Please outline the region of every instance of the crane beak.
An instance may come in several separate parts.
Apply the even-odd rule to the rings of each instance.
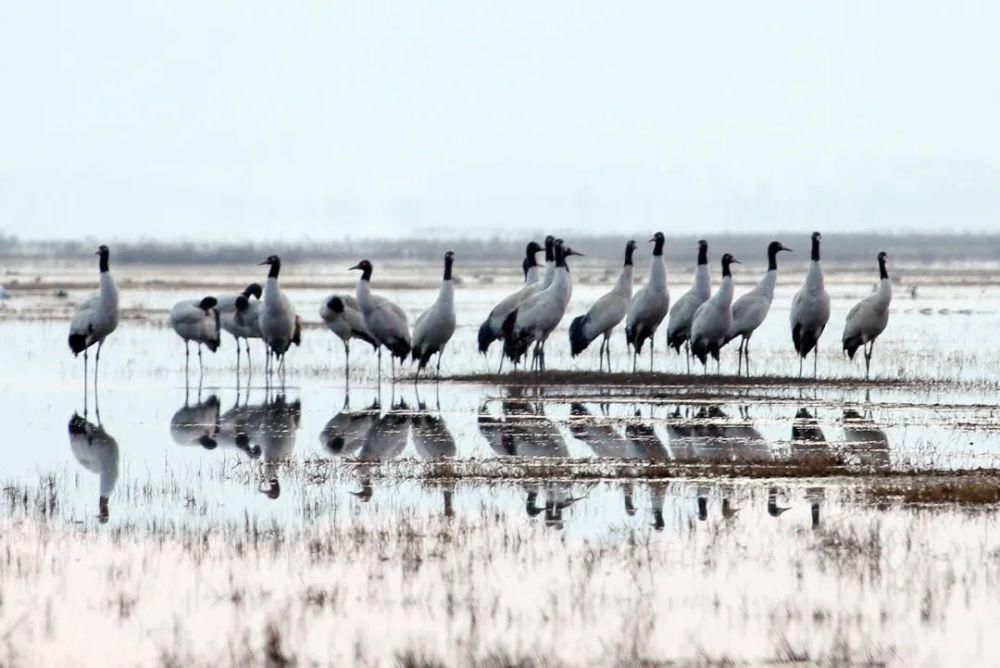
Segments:
[[[571,249],[569,251],[564,254],[567,256],[582,256],[580,257],[586,256],[582,253]]]
[[[652,238],[648,239],[648,242],[651,243],[655,242],[656,238],[654,237],[650,237]]]
[[[351,270],[359,270],[363,268],[359,265],[361,264],[357,264],[347,269],[350,271]]]
[[[785,247],[787,246],[782,245],[780,250],[790,252],[794,252],[791,248]]]
[[[257,267],[258,266],[269,265],[270,263],[269,261],[265,260],[265,261],[258,263]]]
[[[729,262],[732,264],[742,264],[739,260],[735,259],[733,259]]]

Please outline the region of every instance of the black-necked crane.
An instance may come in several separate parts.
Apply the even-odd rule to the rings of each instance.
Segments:
[[[709,354],[718,362],[720,349],[732,325],[732,305],[734,289],[731,271],[731,265],[740,263],[730,254],[726,252],[721,259],[722,277],[719,289],[696,310],[691,326],[690,337],[692,354],[706,367]]]
[[[350,367],[349,363],[350,345],[350,339],[358,339],[366,342],[377,348],[378,344],[366,325],[358,303],[354,296],[343,294],[333,294],[325,298],[319,307],[319,315],[330,331],[334,333],[343,343],[345,355],[345,379],[349,376]]]
[[[270,352],[278,359],[281,370],[284,371],[284,356],[293,343],[299,344],[301,323],[291,302],[281,289],[278,282],[281,265],[280,257],[271,254],[261,265],[269,265],[269,270],[259,311],[258,319],[261,335]]]
[[[820,260],[820,244],[823,236],[818,232],[814,232],[811,237],[811,261],[805,282],[793,298],[790,314],[790,323],[794,348],[800,358],[799,376],[802,376],[802,363],[811,351],[814,355],[814,378],[817,373],[818,343],[830,316],[830,297],[826,290]]]
[[[666,268],[662,257],[665,238],[662,232],[657,232],[650,240],[654,245],[649,274],[646,285],[635,294],[630,304],[626,320],[626,343],[633,348],[633,372],[636,371],[637,361],[644,343],[648,338],[650,349],[650,371],[653,371],[654,347],[654,334],[669,310],[670,298],[666,280]]]
[[[614,287],[598,299],[586,313],[573,319],[569,329],[569,338],[571,346],[571,355],[574,357],[582,353],[598,335],[603,337],[599,352],[600,367],[603,371],[605,356],[609,371],[611,370],[610,339],[613,330],[626,317],[633,290],[633,254],[637,245],[633,239],[625,244],[624,265]]]
[[[525,282],[522,287],[496,304],[480,327],[478,333],[478,348],[480,353],[486,355],[493,341],[502,337],[502,328],[504,319],[531,295],[542,288],[545,277],[537,263],[536,255],[543,249],[537,242],[531,241],[526,246],[524,259],[522,265],[524,272]]]
[[[119,319],[119,297],[117,288],[109,270],[109,248],[105,245],[101,245],[96,253],[99,257],[99,286],[96,294],[78,305],[71,321],[68,339],[68,344],[74,356],[84,352],[84,373],[85,405],[86,401],[88,348],[97,343],[94,380],[96,390],[99,368],[100,354],[104,341],[117,327]]]
[[[571,279],[566,258],[575,255],[583,255],[564,245],[560,239],[554,242],[555,265],[553,282],[548,287],[533,294],[506,318],[503,325],[504,345],[504,354],[512,361],[516,363],[524,356],[530,343],[534,343],[532,366],[537,362],[537,370],[542,373],[545,368],[544,347],[548,337],[561,321],[566,311],[571,291]]]
[[[383,346],[391,352],[392,375],[395,379],[395,358],[404,361],[411,351],[411,337],[406,313],[397,305],[386,298],[371,293],[370,282],[373,271],[373,265],[369,260],[365,259],[349,269],[363,271],[358,283],[356,292],[357,302],[369,331],[378,345],[379,373],[381,372],[381,350]]]
[[[185,371],[187,375],[189,363],[189,342],[195,342],[198,346],[199,371],[203,371],[202,356],[201,349],[203,345],[214,353],[218,348],[221,342],[220,314],[216,308],[217,301],[215,297],[208,296],[198,300],[184,300],[174,305],[169,314],[169,321],[172,328],[185,343]]]
[[[452,276],[454,252],[450,250],[445,253],[443,276],[437,299],[432,306],[419,315],[414,325],[413,336],[412,359],[418,362],[417,377],[433,355],[437,354],[437,375],[440,376],[441,357],[446,346],[454,334],[456,323],[454,300],[454,283]]]
[[[219,314],[221,328],[232,336],[235,340],[237,355],[237,372],[240,372],[241,339],[246,343],[248,365],[250,363],[249,338],[261,338],[257,313],[253,314],[252,318],[245,315],[247,310],[253,308],[250,304],[257,305],[262,296],[263,288],[257,283],[251,283],[239,294],[217,297],[217,303],[215,307]]]
[[[880,278],[880,282],[875,293],[861,300],[848,312],[842,339],[843,349],[852,361],[859,346],[864,348],[864,353],[866,372],[866,381],[870,376],[870,364],[875,341],[887,326],[892,295],[892,286],[887,270],[887,253],[883,251],[877,255]]]
[[[742,370],[742,364],[745,356],[747,367],[747,372],[749,376],[749,354],[750,340],[754,332],[766,320],[773,298],[777,275],[777,253],[791,250],[777,241],[772,241],[767,248],[768,266],[767,271],[757,285],[734,302],[732,308],[732,326],[723,343],[723,346],[736,337],[741,337],[738,353],[738,375]]]
[[[667,331],[667,344],[679,354],[682,345],[686,345],[687,368],[690,373],[690,332],[695,313],[702,304],[711,297],[711,277],[708,264],[708,242],[700,239],[697,243],[698,249],[693,287],[678,299],[669,313]]]

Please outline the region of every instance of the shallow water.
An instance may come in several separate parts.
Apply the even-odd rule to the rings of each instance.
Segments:
[[[17,294],[0,308],[0,341],[4,348],[0,411],[8,442],[3,481],[0,593],[0,662],[103,664],[108,649],[87,639],[114,636],[114,653],[126,663],[215,663],[279,652],[306,662],[334,657],[384,665],[404,653],[458,664],[495,655],[601,665],[617,659],[786,659],[871,660],[923,665],[978,660],[1000,649],[985,623],[997,609],[1000,548],[994,509],[916,508],[872,499],[867,476],[997,467],[1000,445],[993,400],[1000,342],[982,331],[998,331],[995,288],[954,278],[952,290],[922,289],[917,300],[901,295],[875,357],[875,374],[897,382],[789,384],[685,381],[650,387],[575,385],[525,387],[518,383],[388,380],[388,364],[379,383],[372,352],[355,343],[349,379],[344,376],[341,343],[319,327],[308,328],[302,346],[289,354],[286,382],[266,387],[256,346],[252,376],[237,375],[232,340],[185,375],[182,344],[162,323],[166,308],[186,290],[168,283],[122,289],[129,315],[104,349],[99,390],[83,393],[82,361],[65,351],[66,317],[88,274],[64,267],[50,279],[72,286],[65,300],[41,290]],[[797,479],[642,478],[641,466],[656,461],[777,461],[836,455],[854,472],[848,477]],[[496,365],[474,353],[475,331],[486,310],[515,283],[469,283],[459,287],[459,329],[443,363],[443,374],[483,373]],[[768,321],[754,340],[755,360],[771,374],[798,373],[786,334],[787,305],[798,277],[787,276]],[[867,288],[863,275],[831,268],[827,277],[836,302],[819,375],[837,379],[862,373],[832,350],[844,312]],[[464,475],[426,478],[405,472],[408,464],[443,459],[467,465],[532,467],[539,475],[489,482]],[[554,334],[548,353],[549,368],[591,369],[594,356],[569,359],[564,332]],[[413,316],[434,298],[433,280],[390,292]],[[593,479],[580,473],[600,461],[636,467],[629,479]],[[309,321],[327,289],[304,284],[290,292]],[[604,288],[580,282],[570,311],[579,312]],[[657,370],[682,371],[683,360],[659,351]],[[207,291],[233,274],[201,276]],[[421,276],[415,269],[394,278],[402,284]]]

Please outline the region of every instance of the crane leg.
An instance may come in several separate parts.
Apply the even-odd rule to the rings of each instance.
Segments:
[[[750,357],[749,353],[750,345],[750,338],[746,338],[746,344],[744,350],[744,355],[746,363],[746,374],[749,378],[751,374],[750,367]]]
[[[84,353],[84,414],[86,418],[87,412],[88,386],[89,386],[88,363],[88,352],[85,348]]]
[[[349,349],[349,342],[344,340],[345,360],[345,378],[349,377],[350,370]]]
[[[799,376],[800,380],[802,378],[803,368],[803,361],[804,359],[801,355],[800,358]]]
[[[818,376],[818,340],[814,350],[814,381]]]
[[[200,342],[198,345],[198,352],[199,370],[200,374],[204,374],[203,373],[202,346]]]
[[[691,356],[690,339],[685,341],[685,352],[687,373],[689,376],[691,372]]]
[[[738,348],[738,376],[742,376],[742,370],[743,352],[746,339],[742,337],[740,344]]]
[[[98,342],[97,349],[95,357],[95,374],[94,378],[95,400],[95,408],[99,402],[97,395],[98,390],[99,370],[100,357],[103,344],[103,340]]]
[[[441,359],[443,351],[439,351],[437,357],[436,372],[436,376],[437,380],[441,380],[440,379]]]

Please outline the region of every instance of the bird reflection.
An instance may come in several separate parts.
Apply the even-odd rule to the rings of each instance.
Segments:
[[[668,451],[656,433],[651,414],[648,421],[643,420],[640,410],[635,408],[635,419],[627,422],[625,426],[625,436],[628,444],[627,457],[636,459],[656,461],[663,461],[669,458]]]
[[[299,400],[288,402],[284,395],[279,394],[255,408],[250,420],[250,442],[259,447],[263,458],[263,478],[259,490],[270,499],[278,499],[281,491],[277,473],[281,465],[290,459],[294,449],[297,432],[301,417],[301,404]]]
[[[416,451],[424,460],[433,461],[455,457],[457,451],[456,442],[440,412],[440,404],[436,412],[429,411],[418,398],[418,410],[411,415],[410,426]],[[453,517],[452,499],[454,490],[454,479],[449,477],[439,484],[443,499],[444,513],[446,517]]]
[[[500,419],[492,417],[484,405],[477,420],[480,431],[488,441],[494,451],[501,456],[542,457],[568,457],[569,453],[565,440],[558,428],[544,413],[544,404],[540,402],[532,402],[521,398],[519,388],[511,388],[510,395],[501,402],[502,412]]]
[[[119,473],[119,451],[117,443],[101,424],[90,422],[75,412],[68,422],[68,430],[71,448],[75,457],[84,468],[99,476],[99,522],[106,523],[109,518],[109,501],[117,482]]]
[[[570,407],[570,418],[568,425],[572,436],[588,445],[598,457],[618,459],[626,457],[628,453],[629,442],[603,414],[600,419],[589,411],[583,403],[573,402]]]
[[[346,457],[351,455],[362,448],[370,431],[374,426],[379,417],[379,410],[377,402],[373,402],[370,407],[355,411],[350,410],[349,397],[345,397],[345,401],[341,410],[328,421],[319,436],[320,444],[326,451],[335,456]]]
[[[218,418],[218,427],[215,439],[218,444],[223,447],[235,448],[251,459],[258,459],[261,455],[261,446],[251,442],[251,436],[256,426],[255,422],[261,410],[259,406],[242,405],[238,402]]]
[[[219,433],[220,423],[220,402],[217,396],[211,395],[206,399],[193,405],[187,402],[173,415],[170,425],[171,436],[178,445],[199,445],[207,450],[215,449],[218,445],[217,437]]]
[[[774,517],[778,517],[789,510],[791,507],[780,506],[778,500],[778,491],[777,487],[770,487],[768,491],[767,511],[770,516]]]
[[[528,516],[533,518],[543,514],[545,525],[554,529],[561,530],[565,525],[563,512],[584,497],[573,495],[571,486],[563,482],[552,482],[544,485],[533,484],[526,487],[527,493],[525,507]],[[538,505],[538,498],[543,490],[545,495],[544,505]]]
[[[793,457],[800,457],[828,453],[829,447],[825,435],[819,425],[818,419],[805,407],[800,407],[797,411],[791,427],[791,440],[790,449]]]
[[[598,457],[617,459],[629,457],[629,442],[607,418],[607,404],[601,404],[602,414],[601,418],[596,417],[581,402],[573,402],[570,407],[570,419],[568,424],[571,434],[577,439],[587,444]],[[633,487],[629,481],[622,485],[624,506],[627,516],[636,515]]]
[[[806,492],[806,497],[810,504],[811,520],[812,529],[816,529],[820,527],[820,511],[822,503],[825,498],[825,487],[809,487]]]
[[[692,407],[676,407],[670,418],[667,429],[671,450],[676,458],[682,461],[693,461],[727,459],[760,460],[771,456],[770,446],[753,424],[747,408],[741,406],[739,419],[735,420],[718,405],[702,405],[696,410]]]
[[[365,436],[358,458],[361,462],[370,464],[394,460],[405,450],[408,441],[410,422],[410,411],[404,400],[400,399],[398,403],[393,404],[390,410],[376,420]],[[358,470],[361,489],[353,494],[363,502],[369,502],[373,495],[373,487],[370,474],[367,467],[361,466]],[[377,403],[373,408],[377,409]]]
[[[663,531],[665,524],[663,513],[665,498],[669,483],[657,482],[649,484],[650,494],[650,505],[654,520],[653,525],[654,530],[659,531]]]
[[[491,416],[485,403],[480,409],[477,421],[480,432],[498,455],[502,457],[568,457],[569,453],[565,440],[558,428],[545,414],[542,402],[532,402],[522,398],[521,388],[511,387],[501,404],[501,414],[499,418]],[[538,497],[542,490],[540,485],[530,484],[524,487],[526,495],[525,509],[529,517],[535,517],[544,512],[547,526],[562,528],[562,512],[577,500],[571,495],[565,485],[546,485],[545,490],[546,500],[543,506],[538,506]]]
[[[856,457],[861,465],[868,467],[874,471],[888,471],[891,467],[890,444],[885,431],[878,427],[872,417],[871,410],[867,409],[864,415],[853,409],[843,409],[843,426],[845,440],[850,448],[850,452]]]

